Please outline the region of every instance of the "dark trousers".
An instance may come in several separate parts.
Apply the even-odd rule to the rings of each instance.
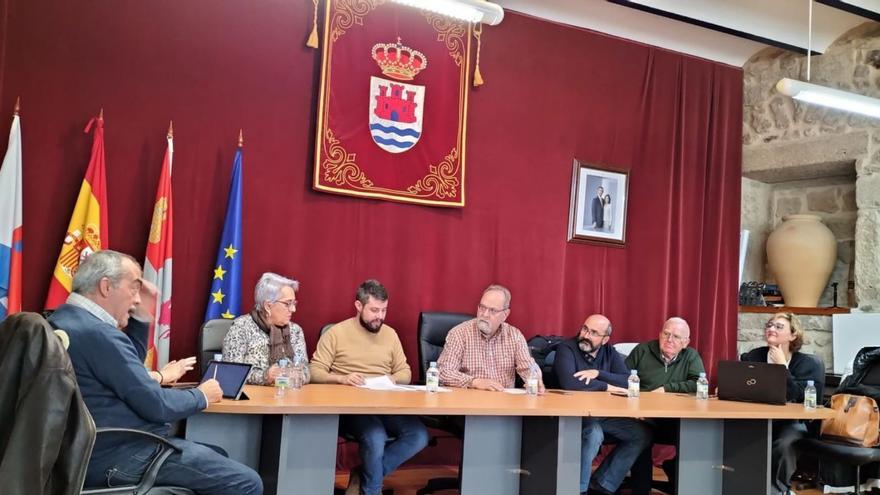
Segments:
[[[650,495],[653,476],[653,466],[652,449],[650,446],[644,449],[631,468],[631,495]],[[653,443],[678,446],[678,433],[681,422],[677,419],[655,418],[644,420],[653,427]],[[663,467],[669,479],[671,485],[674,490],[676,483],[678,456],[663,463]]]

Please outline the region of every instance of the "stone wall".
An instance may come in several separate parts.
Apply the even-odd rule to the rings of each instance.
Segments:
[[[798,102],[777,92],[774,85],[783,77],[807,81],[806,56],[771,48],[758,53],[744,67],[743,173],[745,178],[769,184],[772,189],[770,223],[776,223],[785,213],[810,212],[819,214],[838,238],[839,260],[834,277],[840,278],[844,271],[855,284],[855,302],[861,312],[880,312],[880,119]],[[819,56],[812,56],[810,82],[880,99],[880,23],[868,22],[849,31]],[[802,317],[808,329],[804,350],[819,354],[831,369],[831,317]],[[740,351],[763,344],[763,325],[769,314],[740,314],[738,345]],[[756,215],[745,202],[748,194],[762,194],[762,186],[749,185],[748,192],[744,181],[743,227],[754,223]],[[764,266],[764,252],[750,249],[750,256],[761,256],[758,260],[748,260],[746,273],[753,274],[756,266]],[[839,288],[839,302],[846,303],[846,285]],[[829,303],[826,293],[822,303]]]
[[[853,240],[852,268],[857,306],[864,311],[880,311],[880,182],[880,120],[810,104],[803,104],[777,92],[774,85],[782,76],[806,80],[806,57],[777,49],[767,49],[758,54],[744,66],[744,85],[743,168],[745,176],[765,182],[781,182],[799,179],[825,179],[845,176],[855,171],[855,193],[842,189],[834,193],[814,195],[813,206],[821,211],[831,194],[840,194],[834,203],[835,208],[850,208],[854,199],[857,209],[854,230],[841,224],[835,227],[846,236],[841,241]],[[869,22],[852,30],[835,42],[822,56],[813,56],[811,82],[880,98],[880,23]],[[850,245],[844,245],[842,251],[845,257],[849,255]],[[781,205],[783,210],[792,207],[790,202]],[[808,208],[809,199],[805,205],[801,197],[801,208]],[[851,210],[839,214],[851,217]]]
[[[828,373],[833,369],[832,340],[832,316],[809,316],[799,315],[798,318],[805,330],[804,342],[801,351],[821,357]],[[737,351],[738,355],[760,346],[766,345],[764,338],[764,325],[773,314],[753,313],[739,313],[738,318],[738,331]]]

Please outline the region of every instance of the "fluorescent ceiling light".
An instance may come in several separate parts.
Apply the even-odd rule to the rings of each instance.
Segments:
[[[776,87],[779,92],[801,101],[875,117],[880,119],[880,100],[862,95],[788,78],[783,78],[777,83]]]
[[[500,23],[504,16],[504,11],[499,5],[483,0],[392,0],[398,3],[448,16],[465,21],[473,23],[482,23],[490,25],[496,25]]]

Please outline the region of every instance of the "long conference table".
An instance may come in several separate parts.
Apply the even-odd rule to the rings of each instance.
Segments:
[[[217,445],[225,449],[233,458],[261,472],[267,494],[331,495],[334,487],[339,414],[465,415],[460,494],[465,495],[570,495],[579,493],[581,430],[581,417],[680,418],[677,485],[679,495],[770,495],[770,470],[771,424],[774,419],[823,419],[831,416],[831,411],[823,408],[810,411],[795,403],[782,406],[716,400],[698,401],[692,395],[643,393],[639,398],[620,397],[604,392],[571,392],[551,391],[541,396],[515,395],[505,393],[458,389],[445,393],[428,393],[421,391],[375,391],[346,386],[311,384],[277,399],[272,387],[246,386],[247,401],[224,400],[187,420],[186,439]]]

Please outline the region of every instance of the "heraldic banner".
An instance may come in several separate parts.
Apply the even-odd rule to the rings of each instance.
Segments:
[[[464,207],[465,139],[471,27],[469,23],[426,11],[383,0],[327,0],[324,34],[322,73],[313,188],[324,192],[436,206]]]

